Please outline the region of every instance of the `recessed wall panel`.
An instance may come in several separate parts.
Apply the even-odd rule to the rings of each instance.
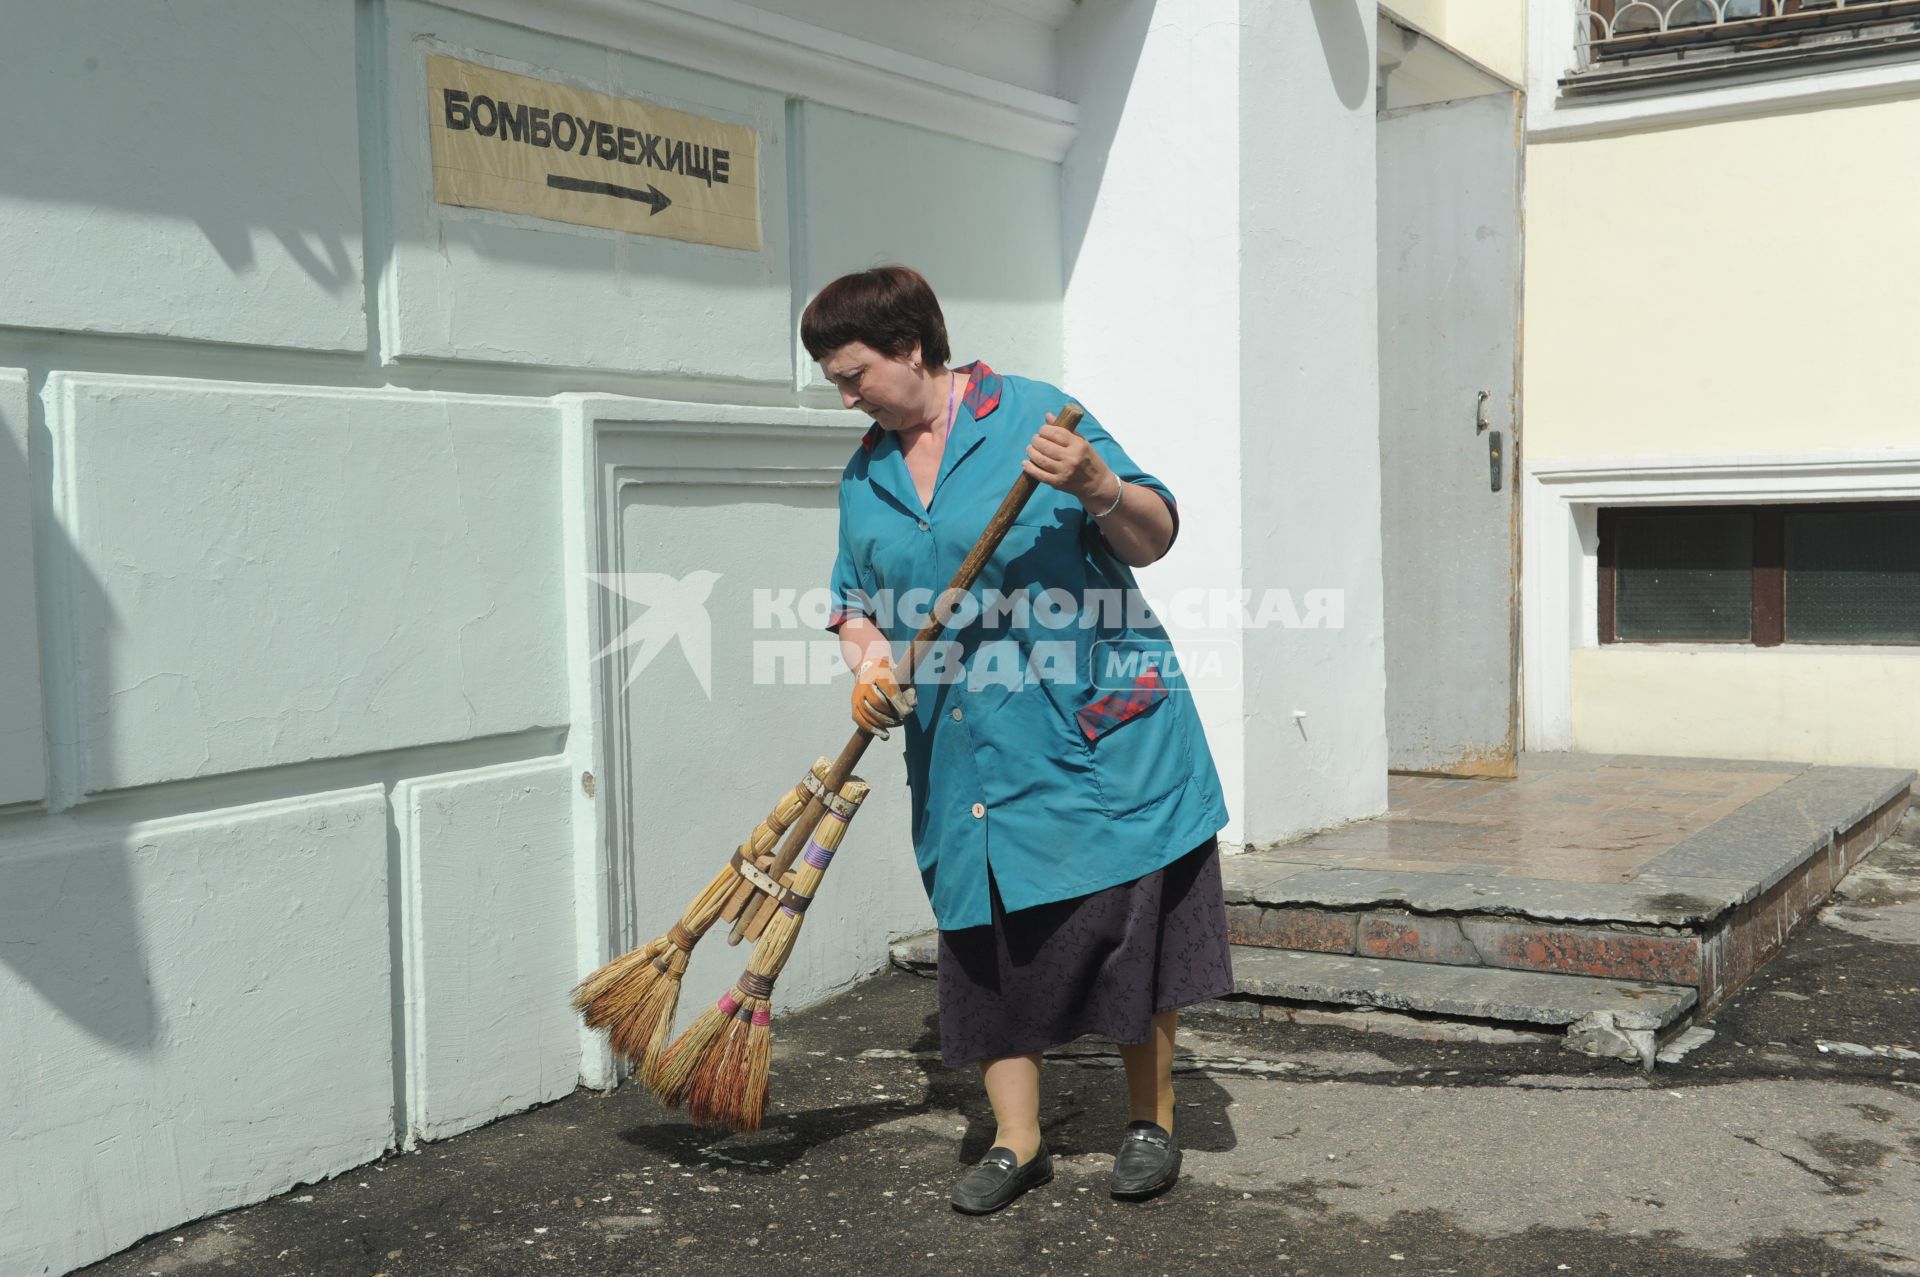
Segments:
[[[403,947],[407,955],[409,1123],[418,1138],[438,1139],[573,1091],[581,1072],[578,1021],[568,999],[577,975],[569,765],[561,760],[527,763],[400,784],[394,793],[406,878],[400,889],[410,935]]]
[[[133,379],[56,377],[52,393],[71,489],[64,533],[73,542],[75,606],[68,623],[83,716],[82,786],[88,792],[561,725],[566,722],[558,512],[558,433],[552,408],[540,401]]]
[[[372,788],[65,839],[0,836],[0,1086],[0,1273],[61,1273],[127,1246],[148,1233],[334,1174],[378,1156],[392,1138],[391,1011],[386,891],[387,824],[382,791]]]

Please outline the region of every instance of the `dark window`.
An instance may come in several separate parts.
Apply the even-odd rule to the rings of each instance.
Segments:
[[[1624,641],[1746,641],[1751,640],[1753,519],[1746,511],[1670,511],[1622,512],[1615,521],[1615,633]]]
[[[1920,502],[1800,505],[1613,508],[1600,511],[1600,626],[1602,642],[1666,642],[1920,644]]]
[[[1785,635],[1788,641],[1920,643],[1920,510],[1887,510],[1859,513],[1836,511],[1789,513],[1785,519]]]

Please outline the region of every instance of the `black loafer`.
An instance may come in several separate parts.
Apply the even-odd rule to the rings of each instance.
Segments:
[[[1024,1165],[1017,1165],[1017,1155],[1010,1149],[998,1145],[990,1149],[980,1162],[955,1187],[952,1197],[953,1208],[965,1214],[982,1215],[1000,1210],[1030,1189],[1050,1181],[1054,1175],[1050,1153],[1044,1143],[1033,1158]]]
[[[1166,1191],[1177,1181],[1183,1155],[1169,1132],[1154,1122],[1138,1120],[1130,1122],[1116,1158],[1110,1183],[1111,1196],[1123,1200],[1145,1200]]]

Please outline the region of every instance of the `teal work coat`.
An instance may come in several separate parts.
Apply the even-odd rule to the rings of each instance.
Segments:
[[[946,661],[927,664],[904,736],[916,858],[940,928],[951,931],[991,922],[989,873],[1009,911],[1083,895],[1151,873],[1203,843],[1228,820],[1219,778],[1170,641],[1080,501],[1041,484],[977,582],[975,615],[948,628]],[[874,426],[845,469],[839,492],[839,548],[831,579],[834,631],[852,615],[871,616],[902,655],[937,592],[944,590],[1018,475],[1033,436],[1069,399],[1051,384],[998,374],[978,362],[958,370],[969,377],[963,409],[955,415],[930,502],[923,507],[894,434]],[[1142,471],[1090,414],[1078,431],[1123,480],[1155,491],[1179,520],[1173,496],[1161,481]]]

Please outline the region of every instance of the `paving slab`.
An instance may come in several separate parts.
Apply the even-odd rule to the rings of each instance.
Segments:
[[[1599,1012],[1613,1012],[1616,1020],[1631,1028],[1660,1029],[1675,1022],[1697,1002],[1696,990],[1687,987],[1450,965],[1365,959],[1353,956],[1234,946],[1235,991],[1241,995],[1343,1005],[1361,1005],[1478,1019],[1565,1026]]]
[[[1907,790],[1916,778],[1913,771],[1882,768],[1816,767],[1763,795],[1647,862],[1646,874],[1741,879],[1753,882],[1756,895],[1769,889],[1838,834],[1863,821]]]
[[[1555,921],[1698,928],[1761,896],[1840,835],[1910,790],[1915,772],[1889,768],[1816,766],[1770,761],[1570,754],[1523,754],[1518,779],[1507,781],[1404,776],[1391,777],[1388,814],[1227,858],[1223,864],[1228,904],[1341,909],[1398,906],[1418,913],[1513,916]]]

